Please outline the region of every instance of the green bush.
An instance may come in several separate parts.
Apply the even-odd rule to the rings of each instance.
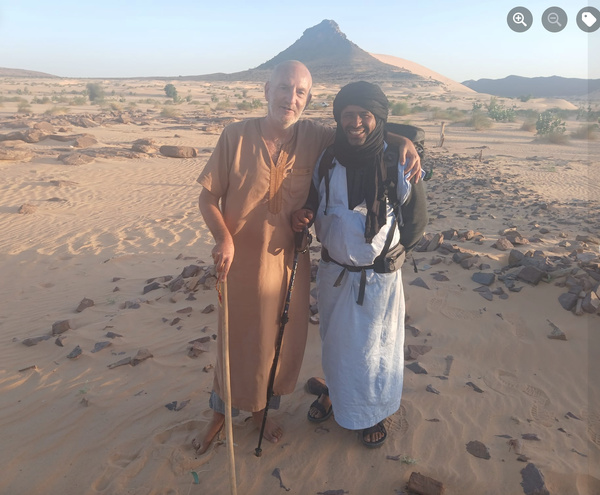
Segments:
[[[488,112],[489,117],[496,121],[505,122],[513,122],[515,119],[515,112],[514,108],[509,108],[505,107],[502,103],[498,103],[497,99],[495,97],[491,97],[489,104],[486,105]]]
[[[466,120],[466,125],[472,127],[476,130],[481,130],[490,128],[492,126],[492,122],[490,118],[486,115],[479,111],[472,112],[471,119]]]
[[[171,106],[169,107],[165,106],[161,111],[161,114],[160,112],[161,117],[174,118],[179,116],[180,112],[175,108]]]
[[[31,111],[31,107],[28,101],[22,101],[18,103],[18,108],[17,112],[20,113],[27,113]]]
[[[100,102],[104,100],[105,95],[105,91],[100,83],[89,83],[86,85],[88,98],[92,102]]]
[[[536,124],[537,135],[542,136],[556,135],[560,134],[564,134],[566,130],[566,126],[564,121],[557,115],[553,111],[549,110],[539,114]]]
[[[167,96],[168,97],[173,99],[173,101],[178,101],[178,93],[174,85],[170,83],[164,87],[164,90]]]
[[[589,124],[589,123],[580,126],[577,130],[571,133],[571,137],[575,139],[592,140],[597,140],[599,136],[600,130],[600,126],[597,124]]]
[[[391,115],[398,116],[402,116],[407,115],[411,113],[411,107],[405,102],[393,102],[390,108],[391,112]]]

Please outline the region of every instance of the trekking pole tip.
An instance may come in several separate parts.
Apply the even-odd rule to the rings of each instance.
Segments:
[[[261,457],[262,451],[262,449],[260,448],[256,448],[255,451],[255,456],[257,457]]]

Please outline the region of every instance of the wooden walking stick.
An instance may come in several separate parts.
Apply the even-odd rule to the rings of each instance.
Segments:
[[[221,288],[218,292],[219,300],[222,312],[222,322],[221,335],[222,341],[223,375],[222,379],[223,383],[223,391],[225,407],[225,431],[229,465],[229,471],[231,495],[237,495],[237,490],[234,451],[232,426],[231,395],[230,373],[229,350],[228,306],[228,302],[227,281],[221,281]]]

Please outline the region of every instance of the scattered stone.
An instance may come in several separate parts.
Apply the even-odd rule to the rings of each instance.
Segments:
[[[541,281],[545,274],[546,273],[533,266],[524,266],[517,275],[518,279],[535,286]]]
[[[57,159],[67,165],[77,166],[87,164],[93,162],[95,158],[86,154],[74,152],[72,153],[66,153],[59,155]]]
[[[430,384],[426,386],[426,391],[439,395],[441,393],[431,385]]]
[[[156,152],[158,148],[154,140],[150,139],[139,139],[134,141],[132,145],[132,151],[149,154]]]
[[[558,340],[562,340],[566,342],[567,338],[565,334],[562,330],[549,320],[547,320],[551,327],[552,327],[552,331],[550,335],[548,335],[548,338]]]
[[[132,363],[132,358],[130,357],[126,357],[114,363],[108,365],[108,368],[111,369],[121,366],[126,365],[131,365]]]
[[[600,245],[600,238],[588,235],[577,235],[576,237],[576,241],[584,242],[588,244],[591,244]]]
[[[55,345],[59,346],[60,347],[64,347],[63,345],[63,341],[65,338],[65,336],[63,335],[59,335],[55,340]]]
[[[570,293],[564,293],[560,295],[558,299],[560,304],[565,310],[570,311],[574,309],[577,303],[578,298],[578,294],[574,294]]]
[[[214,365],[210,364],[207,365],[203,367],[203,372],[207,373],[214,368]]]
[[[449,281],[449,278],[441,273],[442,272],[437,272],[431,274],[435,281],[443,282],[444,281]]]
[[[445,489],[443,483],[432,478],[422,475],[417,472],[412,472],[407,485],[408,490],[418,495],[444,495]]]
[[[421,332],[419,329],[411,325],[406,324],[405,326],[405,330],[408,331],[410,331],[412,336],[415,337],[419,336]]]
[[[210,349],[209,342],[194,341],[188,352],[188,356],[191,358],[195,358],[199,357],[202,353],[209,352]]]
[[[484,391],[472,382],[467,382],[466,385],[471,387],[475,391],[479,393],[483,393]]]
[[[535,465],[530,463],[521,471],[522,479],[521,485],[526,495],[551,495],[546,487],[543,475]]]
[[[405,346],[405,360],[414,360],[432,350],[432,346],[422,345],[411,345],[413,344]]]
[[[207,314],[215,311],[216,308],[214,304],[208,304],[200,313]]]
[[[509,453],[512,449],[516,454],[522,454],[523,446],[522,441],[519,439],[509,439],[507,443],[509,446]]]
[[[108,338],[114,339],[114,338],[118,337],[122,337],[122,335],[120,334],[115,333],[111,331],[108,331],[105,336]]]
[[[87,148],[92,146],[98,143],[98,141],[94,136],[87,134],[83,134],[83,135],[76,137],[74,145],[74,147],[79,148]]]
[[[423,279],[420,277],[418,277],[408,284],[424,288],[428,290],[430,290],[430,289]]]
[[[472,455],[479,458],[487,460],[491,458],[488,447],[485,446],[482,442],[478,441],[470,441],[466,446],[468,452]]]
[[[110,346],[112,346],[112,343],[107,341],[102,341],[104,342],[99,342],[95,344],[93,350],[92,349],[91,353],[96,353]]]
[[[472,290],[476,292],[477,292],[483,297],[487,300],[492,301],[493,299],[493,295],[489,287],[482,286]]]
[[[172,146],[164,145],[159,148],[159,152],[163,155],[168,157],[177,158],[192,158],[197,156],[197,152],[195,148],[187,146]]]
[[[131,359],[131,364],[132,366],[136,366],[145,360],[149,358],[152,358],[153,356],[148,349],[143,348],[143,349],[138,350],[138,351],[135,357]]]
[[[47,340],[51,338],[51,336],[47,335],[49,336],[42,336],[31,338],[27,338],[22,341],[22,343],[26,346],[31,347],[37,345],[39,342]]]
[[[67,358],[71,359],[75,359],[79,357],[82,353],[82,350],[80,346],[78,344],[67,356]]]
[[[533,433],[525,433],[527,434],[522,434],[522,438],[526,440],[535,441],[541,441],[537,434]]]
[[[83,298],[85,299],[82,299],[78,306],[76,310],[76,312],[81,312],[85,309],[94,306],[94,301],[88,298]]]
[[[161,286],[161,284],[159,282],[155,281],[145,286],[143,290],[143,294],[145,294],[149,292],[160,288]]]
[[[177,317],[175,318],[171,321],[170,326],[173,326],[177,324],[181,321],[181,318]]]
[[[454,359],[452,355],[449,355],[445,357],[446,363],[446,368],[444,372],[444,376],[449,376],[450,374],[451,367]]]
[[[493,244],[492,243],[492,247],[501,251],[506,251],[514,248],[514,245],[507,238],[501,237]]]
[[[19,207],[18,213],[21,214],[32,214],[36,212],[37,208],[37,206],[29,203],[25,203]]]
[[[582,303],[582,308],[585,312],[593,314],[597,312],[600,307],[600,299],[596,291],[590,291],[584,296]]]
[[[69,320],[61,320],[63,321],[58,321],[53,324],[52,327],[52,335],[56,335],[61,334],[65,332],[70,329],[71,329]]]
[[[571,412],[567,412],[565,415],[566,418],[570,418],[578,420],[582,420]]]
[[[492,284],[495,280],[497,276],[493,273],[481,272],[475,272],[472,276],[473,281],[482,285],[488,286]]]
[[[0,147],[0,160],[12,161],[16,161],[27,160],[33,157],[33,153],[28,150],[2,147]]]
[[[530,458],[523,454],[519,455],[518,454],[517,461],[522,462],[529,462]]]
[[[176,313],[181,314],[188,314],[192,313],[193,309],[192,307],[186,307],[181,309],[180,309],[176,311]]]
[[[476,255],[465,259],[460,262],[461,267],[465,269],[469,269],[476,265],[480,262],[480,256]]]
[[[428,374],[425,368],[424,368],[417,362],[415,362],[408,365],[405,367],[412,371],[416,374]]]
[[[19,369],[18,372],[22,372],[32,370],[38,371],[36,370],[38,369],[36,365],[32,365],[25,368]]]

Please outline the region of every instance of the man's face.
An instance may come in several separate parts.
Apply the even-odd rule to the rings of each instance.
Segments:
[[[369,111],[362,107],[355,105],[347,105],[342,111],[340,117],[340,123],[350,146],[359,146],[364,144],[368,135],[376,128],[376,120],[374,115]]]
[[[302,66],[291,66],[280,69],[265,86],[265,97],[268,102],[268,117],[285,129],[289,127],[298,121],[306,105],[310,102],[311,96],[310,91],[312,82],[310,74],[306,68]]]

